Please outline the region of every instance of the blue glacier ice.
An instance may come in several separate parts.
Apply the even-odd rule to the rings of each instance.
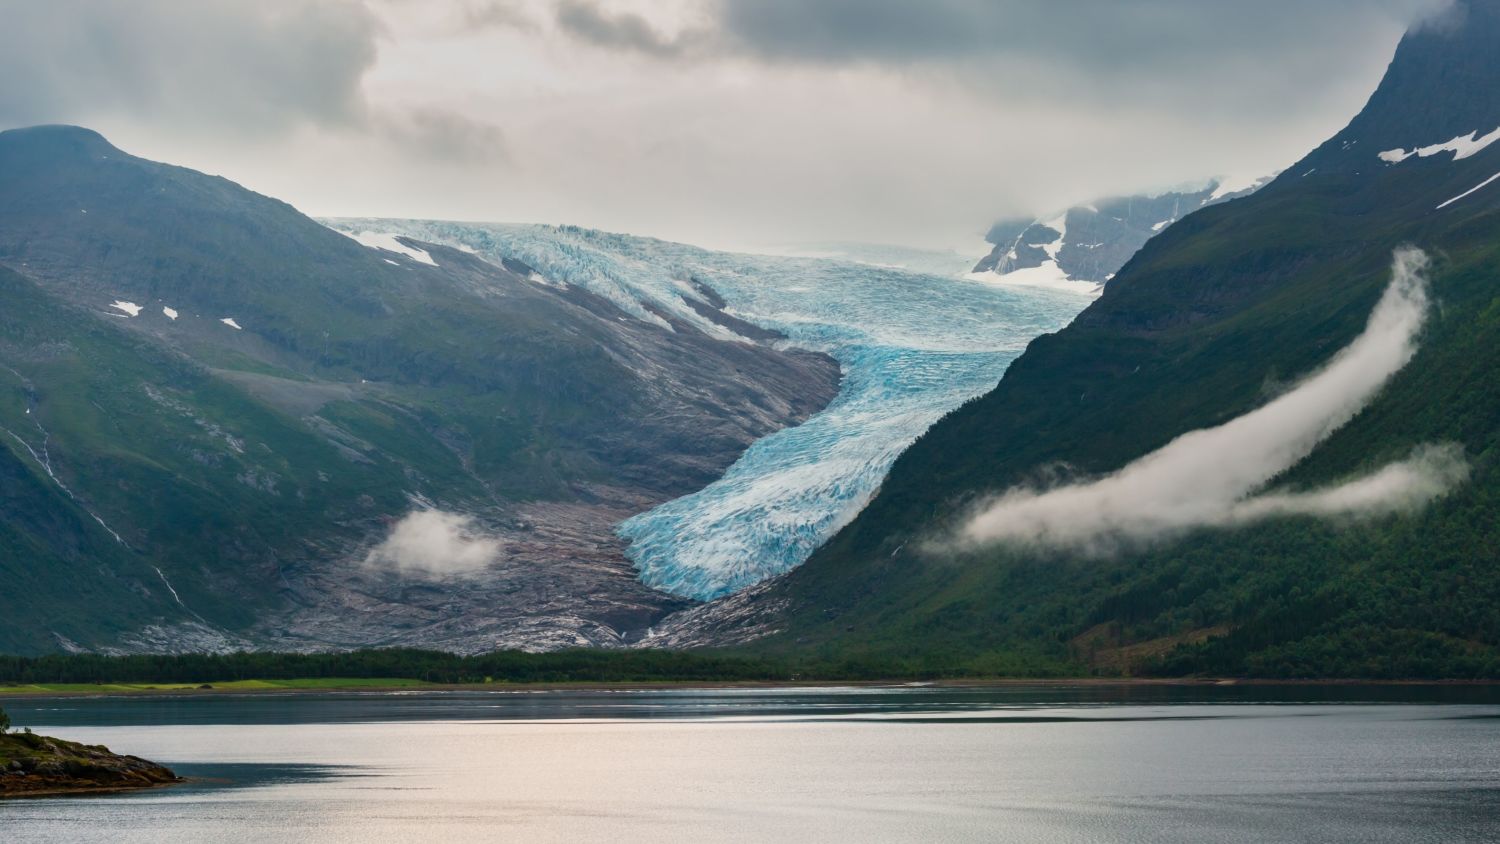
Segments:
[[[491,260],[518,259],[536,270],[539,283],[576,285],[606,297],[637,318],[667,325],[645,306],[651,304],[719,336],[735,336],[700,316],[686,301],[701,297],[692,284],[695,279],[720,294],[735,317],[785,334],[792,346],[826,352],[840,361],[844,375],[839,394],[829,406],[803,424],[760,439],[716,483],[624,521],[617,528],[644,583],[677,595],[706,600],[742,589],[797,566],[869,502],[895,458],[939,417],[992,387],[1030,339],[1066,325],[1091,299],[1069,291],[996,285],[841,260],[722,253],[653,239],[565,227],[382,220],[329,221],[340,229],[400,233],[420,240],[457,246]]]

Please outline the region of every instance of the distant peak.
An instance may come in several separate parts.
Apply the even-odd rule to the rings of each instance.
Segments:
[[[1467,136],[1486,136],[1500,125],[1500,0],[1459,0],[1439,13],[1416,23],[1401,41],[1383,79],[1361,112],[1339,133],[1290,170],[1298,176],[1312,172],[1371,171],[1392,158],[1383,154],[1450,144]]]
[[[81,152],[93,154],[108,152],[120,152],[103,135],[91,129],[66,124],[50,124],[0,131],[0,147],[11,148],[31,148],[39,151],[43,149],[54,153]]]

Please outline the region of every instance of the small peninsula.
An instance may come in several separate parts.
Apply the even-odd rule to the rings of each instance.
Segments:
[[[184,781],[168,768],[138,757],[114,754],[103,746],[82,744],[26,732],[9,732],[0,727],[0,798],[108,792],[148,788],[178,783]],[[8,723],[4,712],[0,709],[0,726]]]

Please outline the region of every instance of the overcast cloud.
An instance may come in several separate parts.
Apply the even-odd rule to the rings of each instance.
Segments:
[[[1213,176],[1258,174],[1281,168],[1342,126],[1367,98],[1407,23],[1446,5],[1442,0],[1136,0],[488,0],[0,0],[0,127],[65,121],[92,126],[131,152],[219,173],[317,214],[413,216],[576,223],[721,245],[841,238],[935,245],[972,244],[996,216],[1044,211],[1104,194],[1160,189]]]
[[[155,120],[208,133],[279,133],[303,124],[335,126],[360,122],[366,113],[360,82],[376,60],[377,19],[363,6],[314,0],[279,0],[273,3],[161,0],[58,0],[11,2],[0,3],[5,23],[0,36],[0,120],[9,126],[78,118]]]

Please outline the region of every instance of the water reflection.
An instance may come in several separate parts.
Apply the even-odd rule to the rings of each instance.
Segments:
[[[1080,710],[1124,705],[1155,706],[1257,704],[1500,704],[1500,686],[1479,684],[1420,685],[1416,684],[1058,684],[934,686],[930,685],[769,688],[546,690],[347,692],[316,694],[190,694],[143,697],[108,696],[41,699],[0,697],[16,723],[39,727],[88,725],[347,723],[438,720],[631,719],[842,717],[895,713],[928,716],[1061,707]],[[1112,715],[1082,711],[1059,717],[1101,719]]]
[[[405,841],[878,841],[1490,841],[1500,819],[1500,708],[1491,689],[1476,687],[1058,687],[747,689],[98,698],[6,701],[19,723],[168,763],[194,780],[184,787],[113,797],[0,803],[0,841],[74,842]]]

